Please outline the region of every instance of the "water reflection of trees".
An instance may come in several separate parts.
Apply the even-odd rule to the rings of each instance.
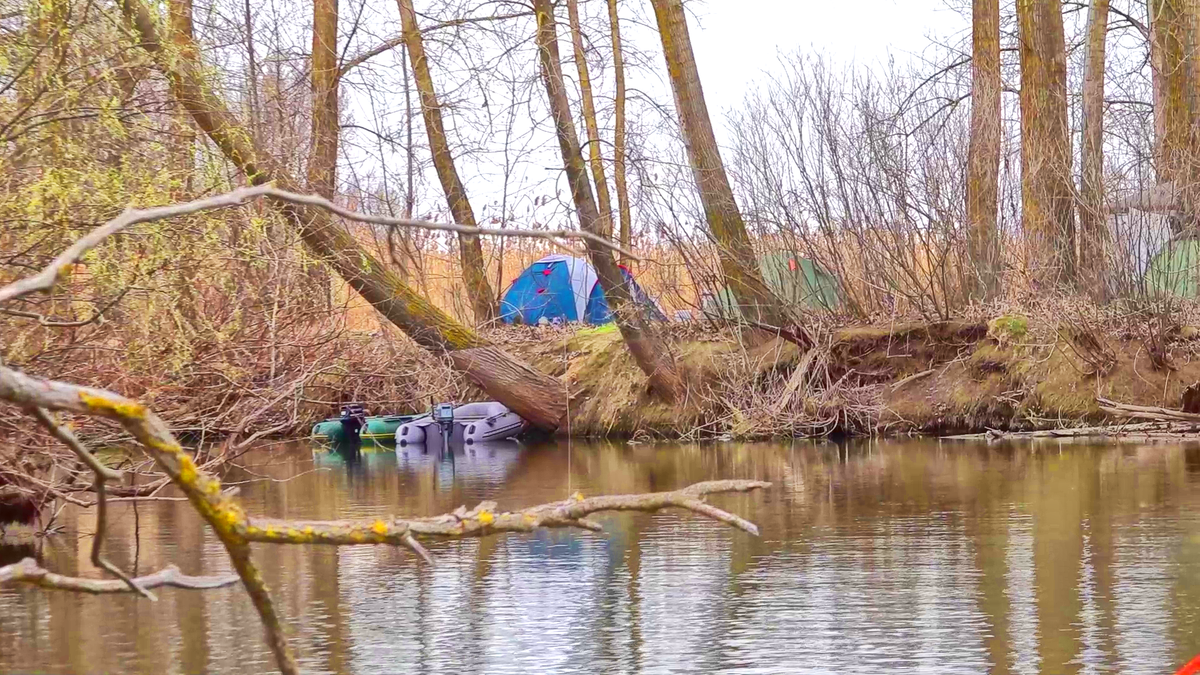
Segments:
[[[323,518],[384,513],[427,515],[487,497],[510,509],[564,497],[576,490],[591,494],[664,490],[724,475],[771,480],[778,486],[765,496],[720,496],[713,501],[759,523],[764,536],[756,539],[694,518],[608,515],[606,536],[561,532],[436,544],[437,567],[419,568],[405,553],[385,547],[340,550],[261,546],[256,552],[303,645],[305,668],[314,672],[552,670],[716,669],[781,664],[838,670],[872,664],[901,671],[1079,672],[1164,672],[1200,650],[1200,569],[1193,484],[1200,474],[1200,452],[1177,446],[1093,446],[1051,443],[979,445],[915,441],[900,442],[686,445],[572,445],[454,459],[453,469],[440,458],[366,452],[354,473],[292,451],[268,453],[251,466],[242,489],[250,510],[283,518]],[[13,638],[0,651],[0,670],[163,672],[174,662],[187,672],[242,672],[246,655],[262,653],[254,610],[235,589],[199,594],[166,594],[161,603],[0,590],[0,633]],[[115,511],[111,553],[122,565],[152,568],[169,559],[190,561],[189,574],[222,572],[220,548],[184,504],[166,502]],[[64,513],[71,538],[45,551],[60,569],[88,574],[89,515]]]

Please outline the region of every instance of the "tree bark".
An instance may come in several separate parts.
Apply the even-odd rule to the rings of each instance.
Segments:
[[[586,232],[603,235],[600,216],[588,182],[587,171],[574,126],[561,70],[552,0],[534,0],[533,6],[537,22],[537,42],[543,78],[567,176],[581,227]],[[662,343],[647,329],[641,309],[633,299],[611,251],[589,239],[587,245],[589,256],[621,334],[636,363],[647,376],[653,389],[668,401],[675,400],[682,391],[682,381],[671,356]]]
[[[626,123],[625,119],[626,89],[623,56],[619,27],[619,19],[617,9],[617,0],[608,0],[608,7],[612,41],[615,85],[614,112],[614,178],[617,196],[620,225],[619,240],[622,250],[631,251],[631,214],[626,179]]]
[[[250,0],[244,0],[244,28],[246,32],[246,44],[249,86],[250,131],[254,134],[255,139],[259,139],[261,117],[259,113],[258,76],[256,57],[254,46],[254,34]],[[333,1],[334,28],[333,37],[330,43],[336,45],[336,17],[337,13],[336,0]],[[328,11],[320,9],[315,5],[322,4],[322,0],[316,0],[314,7],[314,22],[318,11]],[[314,40],[315,36],[315,21],[314,23]]]
[[[313,0],[313,17],[311,71],[312,102],[311,123],[311,148],[307,166],[308,189],[332,201],[336,192],[336,172],[340,132],[339,115],[339,77],[337,44],[338,0]],[[322,226],[328,226],[330,219],[327,214],[321,214],[317,219],[325,221]]]
[[[1072,185],[1071,140],[1069,134],[1066,89],[1066,62],[1061,0],[1019,0],[1017,4],[1018,31],[1020,36],[1022,167],[1022,205],[1026,247],[1026,267],[1036,289],[1076,282],[1074,203]]]
[[[172,170],[178,173],[180,181],[179,189],[175,192],[177,197],[191,193],[194,168],[195,131],[193,123],[186,109],[180,104],[180,109],[175,116],[178,133],[177,141],[172,145],[170,152]],[[194,43],[193,12],[193,0],[170,0],[168,4],[168,18],[171,36],[184,36],[185,41],[175,41],[174,47],[181,51]]]
[[[403,36],[412,68],[435,167],[453,218],[459,224],[476,226],[475,217],[463,184],[456,169],[443,122],[413,5],[412,0],[397,0],[401,16]],[[477,324],[492,322],[496,317],[496,299],[486,275],[486,265],[478,236],[462,234],[458,237],[463,278]]]
[[[789,323],[786,311],[768,289],[759,272],[758,262],[745,225],[736,203],[718,148],[704,97],[681,0],[652,0],[685,145],[711,234],[717,245],[723,274],[737,301],[743,316],[757,322],[781,327]]]
[[[1104,295],[1105,244],[1107,237],[1105,214],[1103,176],[1103,131],[1105,59],[1109,4],[1109,0],[1093,0],[1088,19],[1085,69],[1082,104],[1081,157],[1082,166],[1080,218],[1080,270],[1082,284],[1095,298],[1102,299]]]
[[[612,233],[612,216],[610,196],[601,153],[601,143],[589,72],[578,13],[578,0],[568,0],[567,4],[574,56],[579,78],[583,114],[589,149],[589,162],[596,190],[595,194],[599,211],[601,229],[609,237]]]
[[[399,276],[377,261],[344,230],[332,227],[313,227],[315,220],[306,210],[277,202],[281,214],[297,230],[304,244],[337,272],[378,311],[421,346],[437,354],[448,354],[453,366],[493,397],[539,428],[554,431],[566,415],[566,392],[561,382],[531,368],[483,340],[474,331],[454,320],[404,283]],[[123,7],[131,17],[141,38],[141,46],[154,56],[195,121],[221,151],[255,185],[275,180],[282,189],[290,186],[290,178],[274,169],[271,159],[257,148],[222,100],[210,91],[203,77],[203,66],[191,41],[176,35],[173,40],[185,43],[184,54],[192,54],[193,58],[173,58],[165,51],[150,11],[138,0],[123,0]],[[474,358],[484,349],[491,358]]]
[[[1159,41],[1160,33],[1157,26],[1158,21],[1153,0],[1147,0],[1146,4],[1147,16],[1147,25],[1149,29],[1148,43],[1149,57],[1152,73],[1153,118],[1154,124],[1153,149],[1156,177],[1156,183],[1162,183],[1167,180],[1161,173],[1162,144],[1165,134],[1165,113],[1166,107],[1164,99],[1165,89],[1163,83],[1163,46]]]
[[[999,0],[973,0],[973,36],[971,129],[968,153],[967,216],[969,231],[969,258],[972,265],[971,294],[975,299],[986,300],[994,297],[998,290],[999,274],[998,195],[999,168],[1001,153],[1001,89]]]
[[[1196,173],[1193,167],[1197,159],[1195,137],[1195,60],[1189,55],[1194,44],[1192,23],[1195,12],[1192,0],[1149,0],[1153,41],[1158,50],[1161,69],[1159,95],[1156,105],[1156,127],[1161,126],[1157,144],[1158,155],[1156,163],[1159,183],[1171,181],[1180,187],[1184,201],[1190,203],[1189,193],[1194,192],[1191,186]]]

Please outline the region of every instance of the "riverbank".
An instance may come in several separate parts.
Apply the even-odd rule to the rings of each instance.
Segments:
[[[1115,330],[1039,325],[1024,316],[1008,315],[987,321],[954,321],[835,329],[826,333],[811,350],[776,337],[751,345],[731,331],[697,331],[676,336],[672,347],[689,378],[688,395],[679,404],[667,405],[651,396],[615,330],[582,330],[563,337],[514,345],[510,348],[541,369],[564,379],[571,393],[570,434],[585,436],[727,437],[745,439],[834,433],[895,435],[914,434],[960,434],[992,430],[1023,431],[1100,425],[1121,419],[1101,409],[1098,398],[1140,405],[1187,409],[1184,392],[1200,380],[1199,331],[1186,326],[1139,338]]]
[[[862,435],[960,434],[995,430],[1010,432],[1102,425],[1118,420],[1100,408],[1097,397],[1130,404],[1191,410],[1183,394],[1200,380],[1200,331],[1176,320],[1115,318],[1066,322],[1059,311],[1043,310],[1037,319],[1014,313],[952,321],[812,328],[814,347],[806,349],[779,337],[748,334],[703,322],[664,324],[664,340],[688,383],[683,399],[669,405],[652,395],[614,327],[503,327],[486,332],[487,338],[542,371],[562,379],[570,394],[568,423],[560,433],[583,437],[764,439],[844,433]],[[294,344],[268,358],[251,358],[236,344],[219,345],[178,360],[131,358],[120,350],[75,351],[44,375],[112,389],[146,402],[190,442],[245,443],[249,437],[304,437],[314,422],[334,414],[340,402],[359,401],[374,413],[425,411],[432,400],[471,401],[484,395],[441,360],[420,349],[389,325],[373,330],[341,329],[320,334],[290,336]],[[86,421],[80,431],[97,442],[118,441],[120,434]],[[26,433],[10,424],[9,434]]]

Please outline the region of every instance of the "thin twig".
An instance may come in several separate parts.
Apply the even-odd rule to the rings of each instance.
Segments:
[[[140,586],[122,570],[102,556],[102,548],[106,533],[107,517],[106,484],[108,480],[121,480],[121,474],[101,464],[73,433],[70,429],[62,425],[56,420],[51,412],[40,406],[35,406],[32,411],[36,419],[54,436],[70,448],[94,473],[94,490],[96,494],[97,520],[91,548],[91,559],[94,565],[107,571],[127,585],[130,589],[153,601],[157,600],[156,596],[148,590]]]

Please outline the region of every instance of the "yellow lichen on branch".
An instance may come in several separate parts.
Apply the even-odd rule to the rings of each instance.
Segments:
[[[483,502],[469,511],[462,507],[450,513],[429,517],[409,519],[396,518],[353,521],[285,521],[250,517],[237,531],[249,541],[262,543],[351,545],[374,544],[404,544],[406,537],[439,538],[462,538],[502,532],[529,532],[546,527],[576,527],[596,531],[596,524],[585,519],[591,514],[607,511],[655,511],[667,508],[683,508],[754,534],[759,532],[754,524],[702,501],[708,495],[735,492],[746,492],[769,487],[770,483],[748,480],[723,480],[698,483],[675,491],[628,495],[611,495],[586,498],[577,492],[567,500],[534,506],[511,512],[498,512],[494,502]]]
[[[123,399],[117,399],[91,394],[86,391],[80,391],[79,397],[83,404],[93,411],[101,414],[110,413],[120,418],[133,419],[141,419],[145,414],[145,408],[140,403]]]

